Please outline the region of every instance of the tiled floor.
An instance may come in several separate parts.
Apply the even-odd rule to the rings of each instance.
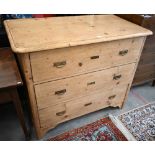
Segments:
[[[146,83],[148,84],[140,85],[142,86],[133,87],[130,92],[127,100],[122,109],[114,108],[108,108],[77,118],[61,124],[59,125],[55,128],[51,130],[44,136],[42,140],[44,140],[48,139],[48,138],[64,132],[74,128],[80,127],[86,124],[91,123],[97,120],[98,119],[102,118],[110,113],[113,115],[117,116],[125,112],[143,105],[147,104],[151,102],[155,102],[155,87],[152,87],[150,83]],[[0,108],[0,140],[25,140],[24,135],[20,127],[16,113],[14,108],[12,104],[9,104],[5,105],[1,105]],[[36,140],[34,132],[35,131],[31,131],[32,135],[31,140]]]

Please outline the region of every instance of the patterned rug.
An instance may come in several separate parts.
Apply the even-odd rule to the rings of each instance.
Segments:
[[[118,117],[118,118],[128,130],[135,138],[136,140],[141,141],[155,141],[155,103],[152,103],[136,109],[130,111]]]
[[[123,134],[121,132],[114,124],[109,117],[107,117],[102,119],[101,119],[95,122],[79,128],[75,129],[72,130],[59,135],[53,138],[48,139],[48,140],[53,141],[127,141],[127,140]]]

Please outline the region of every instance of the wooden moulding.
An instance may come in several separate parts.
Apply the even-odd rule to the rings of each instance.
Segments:
[[[64,17],[56,17],[37,19],[28,19],[6,20],[4,23],[13,51],[17,53],[26,53],[39,51],[43,51],[51,49],[82,45],[87,44],[117,40],[144,36],[153,34],[152,32],[146,29],[113,15],[92,15],[88,16],[84,16]]]

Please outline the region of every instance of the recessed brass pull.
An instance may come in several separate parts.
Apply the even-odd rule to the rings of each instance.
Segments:
[[[128,50],[121,50],[123,51],[119,51],[119,55],[122,56],[126,55],[128,52]]]
[[[113,79],[113,80],[117,80],[121,78],[123,76],[121,74],[119,75],[114,74]]]
[[[95,81],[91,81],[93,82],[88,82],[87,85],[94,85],[95,83]]]
[[[89,58],[94,59],[98,59],[99,58],[98,54],[97,56],[92,56]]]
[[[65,66],[66,65],[66,61],[60,61],[62,62],[57,62],[53,63],[53,66],[57,68],[61,68]]]
[[[115,95],[111,95],[113,96],[109,96],[108,99],[110,100],[115,98],[117,96]]]
[[[58,112],[56,114],[57,116],[61,116],[65,114],[66,113],[65,109],[64,111]]]
[[[57,91],[56,90],[55,95],[62,95],[66,93],[66,89],[64,89],[62,90]]]
[[[88,106],[92,104],[92,102],[88,103],[87,103],[83,106]]]

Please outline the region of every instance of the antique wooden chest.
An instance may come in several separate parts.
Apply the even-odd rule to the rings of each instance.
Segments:
[[[152,34],[152,32],[146,29],[113,15],[91,15],[89,16],[58,17],[39,19],[27,19],[9,20],[5,21],[5,26],[11,45],[12,49],[17,55],[24,75],[26,80],[33,117],[35,127],[38,138],[41,138],[49,129],[54,128],[57,124],[109,106],[116,107],[122,107],[128,94],[140,56],[146,36]]]
[[[153,85],[155,85],[155,35],[150,35],[146,40],[141,56],[137,69],[135,75],[133,82],[133,85],[142,84],[149,81],[153,81],[154,79]],[[132,22],[141,26],[147,28],[153,32],[154,34],[155,30],[155,15],[130,14],[124,14],[118,16],[120,16],[121,17]]]

